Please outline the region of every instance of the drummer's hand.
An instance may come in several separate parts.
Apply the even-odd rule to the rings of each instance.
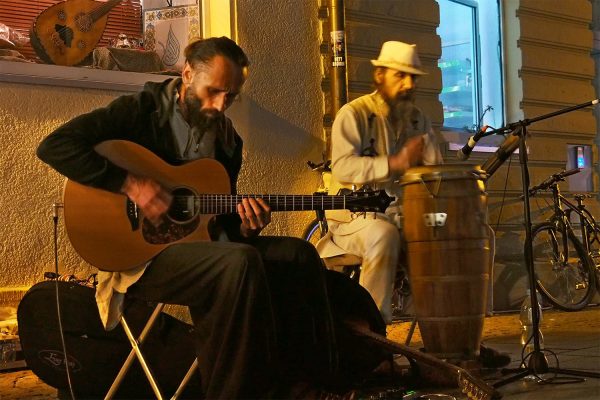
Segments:
[[[390,172],[403,173],[410,168],[421,164],[423,159],[424,139],[424,135],[413,137],[407,140],[407,141],[399,152],[388,157],[389,168]]]
[[[129,173],[126,178],[120,192],[123,193],[140,208],[145,218],[156,226],[160,224],[163,216],[169,208],[172,200],[171,194],[153,179],[137,176]]]
[[[244,237],[248,238],[257,236],[271,221],[271,210],[268,204],[261,198],[243,198],[241,203],[237,204],[237,210],[242,222],[240,228],[240,234]]]

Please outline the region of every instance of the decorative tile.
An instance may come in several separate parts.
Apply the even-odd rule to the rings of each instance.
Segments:
[[[144,11],[144,46],[146,50],[155,51],[161,59],[166,69],[181,71],[185,63],[184,50],[188,43],[201,38],[201,14],[198,5],[188,5],[190,6],[170,7]]]

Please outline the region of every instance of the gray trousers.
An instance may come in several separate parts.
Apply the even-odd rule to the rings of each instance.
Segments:
[[[158,255],[137,283],[129,288],[127,295],[138,299],[188,306],[193,323],[197,354],[204,396],[209,399],[241,399],[275,397],[285,397],[285,389],[299,381],[313,380],[334,367],[332,360],[334,352],[333,326],[328,302],[323,268],[316,250],[308,243],[300,239],[285,237],[259,237],[249,244],[226,242],[204,242],[179,244],[171,246]]]

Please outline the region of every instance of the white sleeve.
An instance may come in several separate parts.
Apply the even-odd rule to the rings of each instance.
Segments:
[[[362,184],[386,180],[389,174],[388,157],[386,154],[370,157],[361,155],[363,143],[357,115],[350,106],[345,106],[340,109],[333,123],[331,138],[332,150],[332,173],[335,179],[342,183],[351,184]],[[361,132],[366,136],[367,132]]]

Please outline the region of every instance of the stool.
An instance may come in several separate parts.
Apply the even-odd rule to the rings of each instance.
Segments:
[[[354,280],[358,280],[361,268],[362,258],[353,254],[347,253],[330,257],[322,258],[324,264],[327,269],[346,274],[349,277]],[[410,344],[417,323],[416,316],[413,316],[407,337],[405,341],[406,347]]]
[[[162,400],[164,398],[157,383],[152,374],[152,372],[145,359],[141,351],[140,347],[143,343],[147,335],[161,313],[166,304],[158,303],[150,316],[138,338],[133,335],[125,318],[121,315],[120,322],[131,345],[132,349],[124,363],[105,397],[105,400],[112,399],[133,362],[136,356],[139,361],[141,366],[158,400]],[[195,359],[176,390],[171,399],[176,400],[182,393],[193,374],[198,367],[198,360]]]

